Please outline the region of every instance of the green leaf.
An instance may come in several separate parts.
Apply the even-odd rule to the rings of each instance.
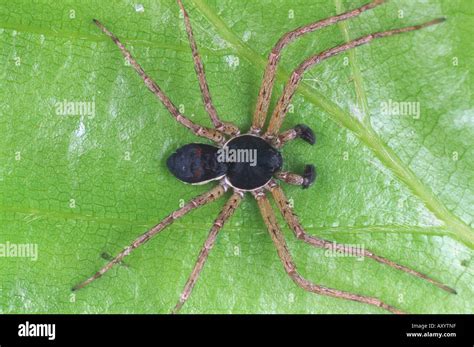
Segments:
[[[0,257],[0,312],[69,313],[122,312],[134,313],[169,312],[177,300],[212,223],[225,198],[190,214],[135,251],[101,279],[73,295],[70,288],[105,264],[102,253],[114,255],[136,237],[186,201],[213,186],[188,186],[177,181],[166,169],[165,160],[177,147],[199,140],[175,122],[121,56],[114,44],[91,23],[95,17],[121,38],[140,63],[177,105],[181,105],[194,121],[209,126],[210,122],[203,108],[184,27],[176,1],[60,1],[0,1],[0,6],[0,105],[0,244],[38,244],[38,261],[20,257]],[[285,169],[300,172],[306,163],[314,163],[319,171],[316,183],[309,190],[284,186],[307,232],[342,243],[361,245],[383,256],[424,273],[457,289],[458,295],[449,294],[421,280],[368,259],[360,261],[352,257],[336,257],[297,241],[285,225],[284,232],[300,272],[314,282],[343,290],[377,297],[409,313],[472,313],[474,308],[472,251],[474,244],[474,131],[472,85],[474,4],[468,0],[399,1],[392,1],[360,17],[308,35],[286,49],[279,69],[273,105],[292,69],[311,54],[371,32],[420,23],[444,15],[448,20],[439,26],[381,40],[329,60],[311,70],[293,100],[294,111],[286,119],[284,129],[303,122],[314,129],[319,139],[314,148],[299,140],[284,147]],[[288,30],[361,5],[364,1],[219,1],[189,0],[184,2],[189,12],[216,108],[222,117],[248,130],[267,56],[277,39]],[[285,274],[253,199],[249,195],[223,230],[183,312],[383,313],[378,308],[304,292]],[[95,116],[60,116],[55,107],[62,101],[95,102]],[[420,117],[385,115],[382,106],[388,101],[420,103]]]

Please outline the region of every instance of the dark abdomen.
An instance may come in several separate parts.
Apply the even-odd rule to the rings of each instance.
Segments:
[[[219,162],[216,160],[218,148],[210,145],[193,143],[184,146],[180,148],[167,159],[167,167],[174,176],[184,182],[194,184],[203,183],[224,176],[227,170],[227,166],[224,162]]]

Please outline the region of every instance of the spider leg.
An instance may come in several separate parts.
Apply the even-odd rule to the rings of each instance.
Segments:
[[[286,242],[278,224],[274,213],[264,191],[252,192],[257,201],[261,214],[276,248],[279,257],[282,262],[285,270],[290,277],[298,286],[307,291],[322,295],[348,300],[350,300],[378,307],[393,313],[399,314],[404,313],[398,309],[383,302],[379,298],[364,296],[360,295],[323,286],[314,283],[306,279],[299,274],[288,248]]]
[[[275,108],[271,117],[268,128],[264,136],[269,139],[276,137],[278,133],[288,109],[290,103],[294,94],[300,83],[305,72],[315,65],[329,58],[351,49],[368,43],[375,39],[381,38],[417,30],[443,22],[446,18],[438,18],[422,24],[394,29],[382,32],[378,32],[363,36],[343,44],[324,51],[309,58],[302,63],[293,71]]]
[[[284,219],[297,238],[315,247],[339,251],[351,252],[351,254],[356,254],[359,256],[370,258],[378,262],[399,270],[422,279],[450,293],[456,294],[456,290],[431,278],[424,274],[385,258],[377,255],[368,250],[353,249],[353,248],[307,234],[298,219],[293,210],[290,206],[284,193],[280,186],[274,181],[270,181],[266,188],[271,192]]]
[[[251,132],[258,134],[264,125],[274,84],[277,65],[279,61],[282,49],[298,38],[306,34],[347,19],[355,17],[366,11],[371,9],[384,3],[384,0],[375,0],[356,9],[334,16],[303,26],[287,33],[282,36],[269,54],[267,63],[259,93],[254,116]]]
[[[218,235],[224,224],[232,215],[241,202],[244,193],[235,190],[233,194],[229,199],[216,219],[202,248],[199,255],[192,272],[187,281],[182,292],[179,300],[172,312],[173,313],[178,313],[189,297],[191,293],[210,252],[214,245]]]
[[[299,124],[295,126],[295,127],[283,132],[273,139],[272,145],[277,148],[282,148],[286,143],[298,138],[300,138],[311,145],[314,145],[316,141],[315,135],[312,129],[307,126],[303,124]]]
[[[183,15],[187,34],[193,57],[195,70],[198,78],[202,97],[205,108],[210,117],[213,124],[216,129],[228,135],[234,136],[239,134],[240,130],[236,126],[231,123],[221,121],[213,104],[206,79],[204,67],[198,51],[197,45],[193,35],[191,23],[187,12],[185,9],[181,0],[177,0]]]
[[[276,173],[274,177],[284,181],[289,184],[294,185],[302,186],[303,190],[307,188],[313,184],[316,177],[316,171],[314,165],[309,164],[305,166],[304,172],[302,176],[297,174],[285,171],[281,171]]]
[[[130,245],[126,247],[114,258],[110,261],[91,277],[73,287],[73,291],[80,289],[86,286],[103,275],[115,265],[121,263],[122,259],[131,253],[135,249],[141,246],[176,220],[182,217],[192,210],[202,206],[215,200],[220,197],[225,193],[226,189],[223,185],[218,185],[209,191],[192,199],[182,207],[170,214],[152,228],[135,239]]]
[[[219,144],[223,143],[225,139],[222,133],[215,129],[207,128],[199,125],[195,123],[181,113],[179,111],[168,97],[155,82],[145,72],[142,68],[116,36],[112,33],[101,23],[95,19],[93,21],[100,29],[103,33],[110,37],[120,50],[125,58],[129,61],[131,65],[140,76],[148,88],[162,103],[168,110],[173,117],[181,124],[192,131],[195,135],[203,137]]]

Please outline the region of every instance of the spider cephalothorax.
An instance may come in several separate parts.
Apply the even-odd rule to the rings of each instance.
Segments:
[[[262,216],[286,272],[299,287],[310,292],[359,302],[379,307],[399,314],[400,310],[383,302],[377,298],[360,295],[318,285],[306,279],[299,274],[290,253],[267,196],[267,191],[272,195],[284,219],[297,238],[315,247],[338,251],[350,251],[418,277],[451,293],[456,293],[454,289],[421,273],[377,255],[367,250],[357,250],[306,233],[276,180],[306,188],[313,183],[315,176],[314,166],[306,165],[303,175],[282,171],[283,158],[278,150],[288,142],[300,138],[311,144],[315,143],[315,137],[311,129],[302,124],[280,133],[280,129],[293,96],[305,72],[313,66],[333,56],[376,39],[416,30],[442,22],[445,18],[439,18],[422,24],[370,34],[326,50],[307,59],[293,71],[275,107],[266,132],[262,135],[262,129],[265,122],[275,79],[276,68],[283,48],[305,34],[358,15],[382,4],[384,0],[375,0],[353,10],[303,26],[282,36],[269,55],[267,65],[257,101],[252,126],[248,134],[242,135],[235,125],[221,121],[212,102],[203,67],[194,39],[190,21],[181,1],[177,0],[183,16],[205,107],[213,123],[213,128],[206,128],[195,123],[181,113],[161,89],[144,71],[120,41],[98,21],[93,21],[104,33],[110,37],[143,80],[145,84],[158,98],[177,121],[197,135],[212,141],[215,145],[194,143],[183,146],[168,158],[167,165],[170,171],[184,183],[201,184],[216,180],[220,181],[213,189],[193,199],[166,217],[159,223],[136,239],[94,275],[72,289],[80,289],[100,277],[132,251],[146,242],[176,220],[194,209],[216,200],[230,189],[233,193],[214,222],[191,275],[185,285],[179,300],[173,312],[178,312],[189,297],[219,232],[238,206],[246,192],[250,192],[257,202]]]

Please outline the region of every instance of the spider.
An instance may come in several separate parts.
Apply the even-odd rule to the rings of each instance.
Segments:
[[[200,126],[182,114],[154,81],[145,72],[117,37],[97,20],[92,20],[103,33],[110,37],[143,80],[148,89],[160,100],[177,122],[189,129],[193,134],[212,141],[214,145],[195,143],[183,146],[168,158],[167,166],[174,176],[185,183],[196,184],[218,181],[217,185],[209,191],[194,198],[170,214],[149,230],[137,238],[91,277],[75,286],[73,290],[82,288],[99,278],[134,250],[142,245],[175,221],[193,210],[216,200],[230,190],[232,194],[215,220],[177,303],[172,312],[178,313],[189,297],[221,229],[238,207],[247,192],[256,199],[259,209],[286,273],[301,289],[321,295],[344,299],[375,306],[393,313],[404,313],[397,308],[386,303],[375,297],[370,297],[326,287],[313,283],[299,274],[269,201],[267,191],[273,197],[284,219],[297,238],[315,247],[337,251],[357,251],[349,247],[308,234],[300,223],[277,180],[307,188],[313,183],[316,175],[314,165],[306,165],[303,175],[282,171],[283,158],[279,151],[286,143],[299,138],[313,145],[315,141],[314,133],[308,126],[300,125],[280,133],[280,129],[293,96],[307,70],[329,58],[348,50],[368,43],[372,40],[417,30],[443,22],[446,18],[438,18],[421,24],[369,34],[311,56],[299,65],[292,73],[274,109],[266,131],[262,133],[275,80],[276,69],[283,49],[289,44],[305,34],[354,17],[383,4],[385,0],[375,0],[353,10],[300,27],[283,35],[270,52],[258,98],[251,128],[243,135],[233,123],[221,121],[213,104],[206,79],[203,65],[194,38],[190,20],[181,0],[177,0],[183,17],[205,108],[213,124],[212,128]],[[422,279],[448,292],[456,294],[454,289],[419,272],[366,250],[357,250],[358,254]],[[218,160],[222,150],[249,151],[256,153],[256,162],[247,161]]]

